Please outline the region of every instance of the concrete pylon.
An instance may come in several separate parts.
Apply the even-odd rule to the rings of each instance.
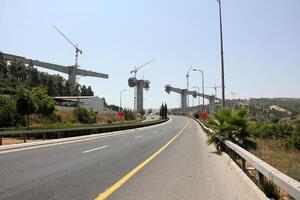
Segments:
[[[134,104],[135,108],[134,109],[135,111],[140,113],[143,112],[144,108],[143,107],[143,93],[144,89],[148,90],[150,87],[150,81],[148,80],[138,80],[134,77],[132,77],[128,79],[128,83],[129,87],[135,87],[136,93],[136,97],[135,101],[136,101]]]
[[[186,89],[175,88],[169,85],[166,85],[165,87],[165,91],[169,94],[171,91],[177,93],[181,95],[181,109],[182,113],[186,113],[187,111],[187,97],[188,95],[192,95],[195,99],[198,96],[203,97],[209,100],[209,115],[210,115],[214,112],[215,108],[215,104],[216,102],[220,102],[222,101],[221,99],[211,95],[208,95],[196,92],[197,91],[189,91]]]
[[[216,97],[212,95],[208,95],[200,93],[197,93],[197,96],[204,97],[204,98],[209,100],[208,111],[209,111],[209,115],[211,116],[215,110],[215,104],[218,103],[222,102],[222,99]]]
[[[10,54],[5,54],[7,53],[0,52],[5,60],[10,61],[16,60],[25,64],[31,65],[48,69],[56,71],[63,73],[68,74],[68,78],[71,84],[71,88],[72,94],[75,89],[76,79],[77,75],[94,77],[101,78],[106,78],[110,77],[106,74],[90,71],[80,69],[79,70],[77,66],[65,66],[49,63],[31,59],[28,59],[24,57]]]
[[[181,112],[183,113],[187,113],[187,97],[188,95],[192,95],[195,99],[197,96],[197,92],[195,91],[190,91],[186,89],[175,88],[169,85],[166,85],[165,87],[165,91],[169,94],[171,91],[177,93],[181,95]]]

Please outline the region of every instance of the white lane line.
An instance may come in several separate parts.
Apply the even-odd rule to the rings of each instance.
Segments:
[[[85,151],[81,152],[83,153],[87,153],[91,152],[102,149],[109,147],[109,145],[104,145],[106,146],[103,146],[96,148]]]
[[[134,137],[134,139],[137,139],[142,137],[144,136],[138,136]]]

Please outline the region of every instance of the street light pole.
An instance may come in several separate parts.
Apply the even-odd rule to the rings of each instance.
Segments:
[[[120,102],[119,111],[121,111],[122,103],[122,94],[125,90],[126,92],[126,89],[124,89],[120,91]]]
[[[220,34],[221,50],[221,70],[222,86],[222,105],[224,109],[225,106],[225,92],[224,75],[224,63],[223,52],[224,54],[223,49],[223,41],[222,24],[222,15],[221,4],[221,0],[217,0],[217,1],[219,5],[219,12],[220,28]]]
[[[202,98],[203,110],[204,108],[204,71],[203,70],[193,69],[193,71],[197,71],[201,73],[202,75],[202,94],[203,94]]]

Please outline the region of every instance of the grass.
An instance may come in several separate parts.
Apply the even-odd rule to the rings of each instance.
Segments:
[[[280,141],[279,140],[261,139],[255,139],[256,145],[257,143],[257,148],[254,150],[249,151],[269,164],[285,174],[299,181],[300,181],[300,151],[296,149],[287,149],[283,147],[282,146]]]

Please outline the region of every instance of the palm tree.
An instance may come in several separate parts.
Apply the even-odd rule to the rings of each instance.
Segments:
[[[214,113],[212,118],[209,119],[208,123],[213,132],[209,132],[208,135],[207,143],[210,144],[214,143],[216,146],[218,150],[220,150],[221,138],[223,138],[231,141],[245,148],[247,148],[249,142],[250,141],[246,139],[250,136],[249,135],[246,130],[247,126],[247,121],[246,116],[248,112],[246,109],[244,109],[237,111],[230,109],[223,109]]]

